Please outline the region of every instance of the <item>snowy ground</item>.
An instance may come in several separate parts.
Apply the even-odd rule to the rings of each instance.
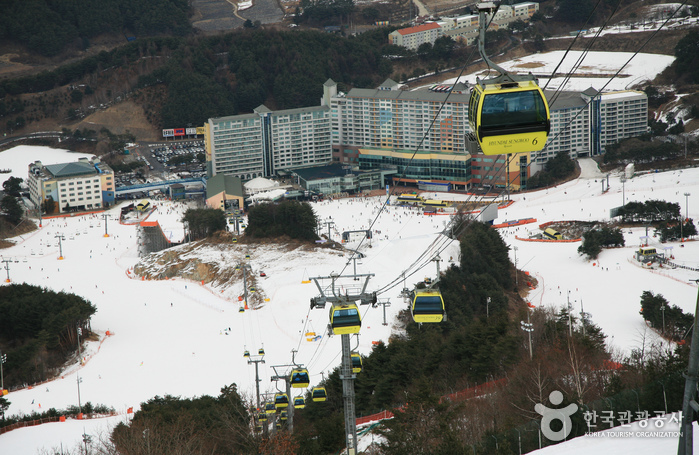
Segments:
[[[595,51],[586,53],[579,67],[575,72],[576,75],[587,75],[582,77],[572,77],[563,85],[563,90],[570,91],[583,91],[590,87],[600,90],[605,86],[605,91],[620,90],[626,90],[639,83],[652,80],[675,60],[675,56],[640,53],[632,58],[633,52],[599,52]],[[558,89],[564,82],[563,76],[550,79],[546,76],[551,75],[564,56],[565,51],[552,51],[543,53],[535,54],[505,62],[500,64],[504,69],[522,74],[531,72],[538,77],[540,86],[551,90]],[[582,51],[570,51],[557,70],[557,74],[567,74],[578,61],[582,55]],[[488,76],[481,71],[460,77],[446,80],[440,84],[454,84],[457,80],[471,84],[475,84],[476,75],[481,78]],[[623,67],[621,73],[609,83],[611,76],[617,73]],[[591,77],[597,74],[601,77]]]
[[[136,227],[120,225],[115,221],[119,208],[111,209],[110,237],[105,238],[102,218],[89,216],[45,220],[42,229],[17,239],[18,245],[2,251],[2,258],[11,258],[10,273],[13,282],[24,282],[77,293],[98,306],[91,325],[102,341],[86,344],[84,367],[73,362],[60,378],[48,384],[11,393],[9,415],[77,405],[77,374],[81,375],[81,400],[112,406],[121,413],[156,395],[198,396],[204,394],[217,395],[222,386],[235,382],[246,395],[252,397],[254,370],[241,355],[245,347],[254,353],[264,345],[266,366],[261,373],[263,390],[273,391],[270,366],[289,364],[292,349],[298,349],[295,360],[308,366],[314,383],[340,363],[339,338],[326,335],[327,313],[323,310],[309,311],[309,299],[318,294],[314,285],[301,283],[304,278],[353,271],[347,255],[324,251],[306,255],[288,253],[281,261],[274,247],[248,249],[241,245],[240,255],[251,253],[250,264],[254,272],[265,271],[267,278],[258,278],[258,289],[271,299],[259,310],[239,313],[234,294],[183,280],[147,281],[132,278],[127,271],[137,263]],[[576,253],[579,243],[551,244],[515,240],[537,231],[537,223],[499,231],[509,245],[517,248],[517,265],[539,279],[539,287],[529,296],[534,305],[565,306],[569,294],[576,313],[583,307],[608,335],[609,344],[625,354],[639,343],[645,326],[638,312],[641,292],[648,290],[665,295],[669,302],[693,313],[696,295],[695,274],[681,271],[643,269],[631,259],[645,229],[637,228],[625,231],[627,247],[604,251],[598,261],[587,261]],[[687,192],[697,195],[689,198],[689,216],[699,212],[699,169],[641,175],[626,182],[623,194],[618,174],[610,176],[611,190],[603,194],[599,174],[581,178],[545,191],[513,196],[515,203],[499,213],[497,222],[535,216],[539,223],[548,221],[609,219],[609,209],[628,201],[659,199],[680,203],[684,213]],[[368,289],[380,289],[396,279],[438,238],[449,216],[426,217],[404,207],[390,207],[377,219],[373,243],[362,248],[367,257],[358,262],[357,273],[374,273]],[[80,441],[83,430],[94,436],[105,422],[118,422],[123,416],[91,422],[65,422],[18,430],[0,436],[0,453],[33,454],[43,447],[71,446]],[[338,241],[341,231],[368,228],[384,198],[326,201],[312,205],[322,221],[333,220],[332,237]],[[359,352],[368,353],[374,340],[388,340],[394,316],[406,305],[397,297],[403,283],[399,279],[395,286],[379,297],[392,299],[388,309],[389,326],[383,326],[381,309],[365,308]],[[177,203],[153,201],[160,206],[150,219],[158,219],[167,229],[175,227],[184,207]],[[699,242],[688,242],[684,248],[675,242],[673,253],[679,263],[698,266]],[[441,253],[443,269],[458,258],[458,249],[447,242],[448,247]],[[429,262],[406,281],[409,285],[437,272]],[[66,234],[61,262],[54,235]],[[318,341],[308,342],[304,333],[312,331],[323,337]],[[104,338],[107,329],[115,335]]]

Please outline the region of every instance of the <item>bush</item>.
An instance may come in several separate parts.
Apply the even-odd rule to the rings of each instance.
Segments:
[[[582,255],[586,255],[591,259],[596,259],[599,255],[603,247],[617,247],[625,245],[625,240],[623,234],[619,228],[612,228],[604,226],[599,229],[594,229],[584,233],[583,236],[583,241],[581,245],[578,249],[578,253]]]
[[[214,233],[226,229],[226,221],[225,214],[222,210],[209,208],[202,209],[188,209],[185,213],[183,220],[186,223],[188,232],[190,236],[190,240],[195,240],[205,238],[210,236]]]
[[[312,241],[319,239],[315,231],[318,221],[313,209],[308,203],[287,200],[280,203],[267,203],[253,206],[249,209],[248,218],[248,225],[244,235],[254,238],[274,238],[282,236],[287,236],[293,239]]]

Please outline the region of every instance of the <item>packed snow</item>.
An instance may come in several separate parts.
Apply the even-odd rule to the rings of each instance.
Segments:
[[[551,51],[518,58],[498,64],[506,70],[521,74],[531,73],[538,77],[540,86],[551,90],[582,91],[592,87],[598,90],[612,91],[617,90],[628,90],[638,84],[651,81],[674,61],[675,56],[643,53],[634,54],[630,52],[608,52],[592,51],[583,56],[583,51],[571,51],[564,57],[565,51]],[[480,71],[462,77],[445,80],[441,84],[453,84],[458,81],[475,84],[477,76],[483,78],[489,75]],[[561,66],[556,70],[556,74],[567,75],[582,57],[582,62],[569,80],[563,77],[549,78],[563,58]],[[619,75],[611,79],[620,70]]]
[[[280,252],[276,246],[238,246],[237,259],[249,253],[258,291],[270,299],[259,309],[240,313],[237,298],[242,283],[233,283],[225,289],[185,280],[143,281],[133,275],[132,268],[138,262],[136,226],[118,224],[119,206],[107,211],[109,237],[104,237],[104,222],[100,214],[44,220],[40,230],[14,239],[18,244],[0,253],[11,260],[9,273],[13,283],[25,282],[82,295],[99,309],[92,319],[92,328],[101,340],[84,344],[82,367],[75,358],[60,377],[46,384],[11,392],[9,415],[77,405],[77,377],[81,377],[80,400],[113,406],[120,416],[103,419],[56,423],[15,430],[0,436],[0,452],[22,455],[60,446],[71,448],[81,443],[83,431],[96,437],[106,423],[114,424],[127,418],[126,411],[157,395],[185,396],[217,395],[222,387],[235,382],[249,399],[254,395],[254,369],[242,355],[246,348],[254,354],[263,346],[267,355],[261,372],[262,390],[273,392],[270,366],[290,364],[292,349],[297,349],[295,360],[309,368],[314,384],[340,363],[340,339],[326,334],[327,310],[309,310],[309,299],[319,293],[313,284],[301,283],[311,277],[326,277],[333,273],[352,274],[350,254],[329,250]],[[647,328],[638,312],[641,293],[646,289],[662,295],[685,311],[693,312],[696,295],[695,273],[680,270],[648,269],[632,259],[633,252],[641,243],[645,228],[625,229],[627,247],[604,251],[596,262],[577,255],[578,242],[557,244],[516,240],[538,232],[538,223],[567,220],[609,220],[609,210],[625,202],[658,199],[679,203],[685,216],[699,213],[699,169],[642,174],[620,184],[620,174],[609,175],[610,191],[602,192],[602,175],[594,170],[590,160],[581,160],[584,172],[580,178],[547,190],[513,195],[514,204],[499,212],[496,222],[534,217],[537,223],[500,230],[519,268],[530,273],[540,284],[528,296],[533,304],[562,308],[570,301],[576,313],[584,309],[608,336],[609,346],[625,354],[638,345]],[[407,286],[435,274],[433,241],[444,241],[441,269],[459,261],[458,246],[441,235],[449,215],[424,216],[414,209],[390,206],[376,218],[386,197],[350,198],[312,204],[321,222],[329,222],[331,238],[339,241],[342,231],[373,228],[374,238],[359,249],[366,257],[357,262],[357,273],[373,273],[367,289],[375,290],[395,281],[395,286],[378,297],[390,299],[385,327],[381,308],[362,307],[363,322],[358,351],[368,355],[373,341],[389,339],[396,314],[408,305],[398,295],[403,286],[401,272],[417,261],[417,271],[406,279]],[[183,203],[153,200],[158,209],[149,217],[174,230],[186,207]],[[676,263],[698,267],[698,242],[659,244],[652,236],[651,245],[672,247]],[[31,146],[22,152],[23,169],[40,154],[56,153],[58,163],[67,160],[66,152]],[[58,260],[57,234],[67,237],[62,244],[64,260]],[[468,196],[433,194],[428,197],[451,199]],[[0,154],[1,163],[17,152],[13,149]],[[628,438],[629,448],[648,441]],[[646,342],[662,342],[646,333]],[[427,261],[417,259],[428,249]],[[342,285],[355,286],[351,279]],[[237,258],[221,258],[235,263]]]

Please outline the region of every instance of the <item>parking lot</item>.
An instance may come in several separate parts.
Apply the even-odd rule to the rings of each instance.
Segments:
[[[205,153],[203,140],[193,140],[191,141],[169,142],[153,144],[140,153],[147,159],[149,170],[166,174],[175,174],[178,178],[201,177],[205,177]]]
[[[115,185],[117,189],[127,186],[132,186],[150,182],[165,180],[175,180],[185,178],[201,178],[206,176],[205,152],[203,140],[199,139],[180,141],[169,141],[154,143],[142,144],[134,151],[132,159],[143,163],[145,167],[138,168],[131,172],[120,172],[115,175]],[[132,199],[149,196],[147,193],[132,193],[124,198]]]

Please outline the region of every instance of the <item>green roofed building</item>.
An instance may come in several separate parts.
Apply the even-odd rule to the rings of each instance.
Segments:
[[[242,210],[244,206],[244,191],[241,178],[230,176],[223,174],[217,174],[207,180],[206,191],[206,202],[208,207],[221,209],[227,211]]]

